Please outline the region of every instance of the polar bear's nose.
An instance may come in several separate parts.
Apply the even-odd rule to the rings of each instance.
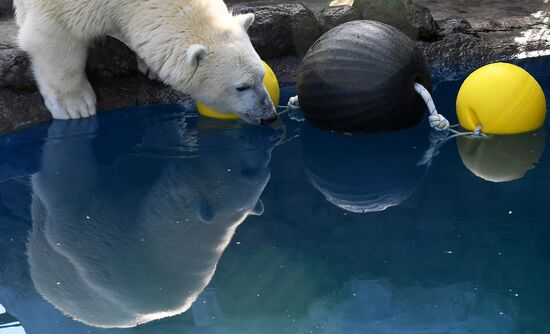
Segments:
[[[277,120],[278,118],[278,116],[276,114],[269,117],[270,118],[262,119],[260,122],[261,125],[267,125],[271,124]]]

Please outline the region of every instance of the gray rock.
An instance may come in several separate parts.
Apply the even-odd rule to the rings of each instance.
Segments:
[[[0,17],[5,16],[9,16],[13,15],[13,1],[11,0],[0,0]]]
[[[431,14],[430,10],[423,6],[417,4],[411,1],[407,1],[407,16],[409,21],[411,25],[417,33],[417,39],[425,41],[434,41],[438,36],[438,27],[436,22]]]
[[[465,34],[474,36],[479,38],[479,35],[474,30],[469,21],[461,17],[455,16],[444,19],[437,22],[439,29],[439,33],[442,37],[450,34],[457,33]]]
[[[189,99],[188,97],[160,83],[147,80],[144,76],[140,75],[136,77],[104,79],[105,78],[92,78],[92,85],[96,93],[98,102],[98,110],[102,111],[138,105],[183,102]],[[35,89],[24,89],[2,88],[0,92],[0,134],[13,131],[52,119],[44,104],[41,95]]]
[[[126,77],[137,73],[136,57],[134,53],[122,43],[113,38],[108,37],[98,42],[89,49],[87,67],[88,74],[93,76],[105,78],[120,77]],[[0,88],[7,88],[9,87],[18,89],[34,87],[35,83],[32,72],[30,60],[27,54],[12,44],[0,45]]]
[[[6,46],[4,47],[0,46],[0,88],[4,88],[8,87],[19,88],[31,87],[35,85],[30,65],[29,59],[26,53],[19,49],[13,46]]]
[[[489,18],[485,20],[478,20],[472,25],[473,29],[479,32],[509,31],[514,30],[522,30],[529,29],[537,25],[543,24],[547,26],[547,22],[544,22],[544,19],[548,17],[548,14],[537,16],[538,15],[518,16],[509,16],[495,17]]]
[[[276,74],[278,81],[280,85],[284,85],[295,84],[298,76],[301,63],[302,57],[294,55],[289,55],[287,56],[269,59],[266,61]]]
[[[496,19],[487,20],[482,23],[478,20],[475,25],[464,19],[457,17],[453,17],[439,21],[441,39],[432,43],[419,43],[420,48],[424,51],[432,68],[432,74],[436,80],[451,80],[460,79],[479,67],[489,63],[500,61],[506,61],[537,57],[548,55],[550,48],[550,35],[545,15],[518,17],[503,17]]]
[[[419,5],[410,0],[355,0],[353,5],[360,13],[364,19],[379,21],[393,26],[399,29],[413,39],[417,39],[427,41],[431,41],[436,39],[438,35],[438,31],[437,26],[429,10],[425,7]]]
[[[278,57],[290,54],[305,54],[309,48],[319,36],[319,28],[317,19],[311,10],[307,9],[299,0],[286,0],[282,1],[272,0],[263,0],[242,2],[237,0],[228,0],[228,7],[236,14],[247,13],[251,12],[255,14],[255,20],[249,30],[249,33],[252,43],[261,57],[264,59]]]
[[[416,2],[429,8],[435,18],[439,20],[454,16],[460,16],[465,18],[470,21],[473,26],[480,21],[485,21],[489,18],[521,16],[529,16],[540,11],[547,12],[549,5],[543,0],[482,0],[478,1],[472,0],[413,0]]]
[[[357,9],[351,6],[335,6],[333,7],[328,7],[324,9],[320,12],[318,17],[321,33],[324,33],[338,25],[351,21],[361,19],[361,15]]]
[[[87,66],[87,72],[100,77],[106,78],[119,77],[123,77],[137,74],[137,63],[135,53],[129,49],[126,45],[116,39],[109,37],[107,37],[99,41],[89,48]]]
[[[18,28],[15,23],[14,19],[10,17],[4,18],[0,17],[0,48],[5,48],[11,45],[15,45],[16,41],[16,37],[18,30]]]
[[[0,89],[0,134],[17,130],[51,119],[51,117],[45,106],[41,96],[36,90],[22,90],[6,88]]]
[[[436,81],[441,80],[446,81],[459,79],[476,68],[486,64],[500,59],[500,55],[496,54],[491,46],[484,40],[471,35],[459,33],[454,33],[443,37],[441,40],[434,42],[418,42],[417,44],[426,57],[431,66],[432,75]]]

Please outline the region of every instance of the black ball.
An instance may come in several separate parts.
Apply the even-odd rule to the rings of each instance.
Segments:
[[[349,22],[338,26],[321,36],[310,49],[303,60],[297,84],[299,102],[306,119],[315,126],[327,130],[343,132],[386,132],[414,126],[424,118],[426,111],[424,102],[414,89],[414,82],[419,82],[431,91],[431,79],[427,62],[414,42],[396,28],[379,22],[362,20]]]
[[[422,182],[427,171],[428,165],[422,164],[424,155],[428,147],[427,128],[419,127],[391,133],[356,136],[351,136],[323,131],[306,124],[302,129],[301,139],[305,172],[312,185],[331,203],[349,212],[362,213],[383,211],[391,207],[398,206],[410,197]]]

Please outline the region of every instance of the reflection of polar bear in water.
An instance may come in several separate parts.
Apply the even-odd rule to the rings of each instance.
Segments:
[[[44,147],[42,170],[33,177],[33,226],[28,245],[28,255],[32,279],[38,292],[62,312],[84,323],[99,327],[127,327],[181,313],[188,309],[211,280],[220,257],[230,241],[237,227],[252,213],[261,213],[263,208],[259,198],[269,179],[268,163],[274,143],[265,133],[266,129],[248,127],[238,130],[232,129],[202,138],[174,122],[147,129],[141,144],[142,149],[152,151],[175,143],[167,143],[167,138],[179,139],[180,156],[170,157],[146,154],[129,154],[120,158],[111,166],[104,168],[97,165],[89,136],[78,135],[66,138],[54,138],[54,134],[71,132],[64,123],[54,123],[50,129],[50,137]],[[190,149],[191,154],[181,158],[181,152]],[[223,150],[216,149],[215,143],[224,143]],[[209,151],[208,143],[211,138],[215,141]],[[92,120],[75,125],[91,124]]]

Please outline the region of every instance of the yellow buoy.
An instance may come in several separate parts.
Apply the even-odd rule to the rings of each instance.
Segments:
[[[544,124],[546,113],[546,101],[542,89],[536,80],[526,71],[518,66],[506,63],[494,63],[480,68],[472,73],[463,83],[458,94],[456,105],[458,119],[461,126],[466,129],[472,131],[481,125],[483,134],[517,134],[536,130]]]
[[[266,63],[262,61],[266,72],[263,81],[264,84],[275,107],[277,107],[279,103],[280,93],[278,81],[275,74],[271,68]],[[198,110],[201,115],[212,118],[230,120],[235,120],[240,117],[234,114],[222,113],[218,112],[197,100],[196,105]]]
[[[534,132],[521,134],[510,136],[492,136],[482,139],[463,136],[457,138],[457,144],[460,156],[465,166],[473,173],[477,176],[485,180],[493,182],[507,182],[520,179],[530,170],[535,168],[544,151],[546,140],[546,133],[544,127]]]

